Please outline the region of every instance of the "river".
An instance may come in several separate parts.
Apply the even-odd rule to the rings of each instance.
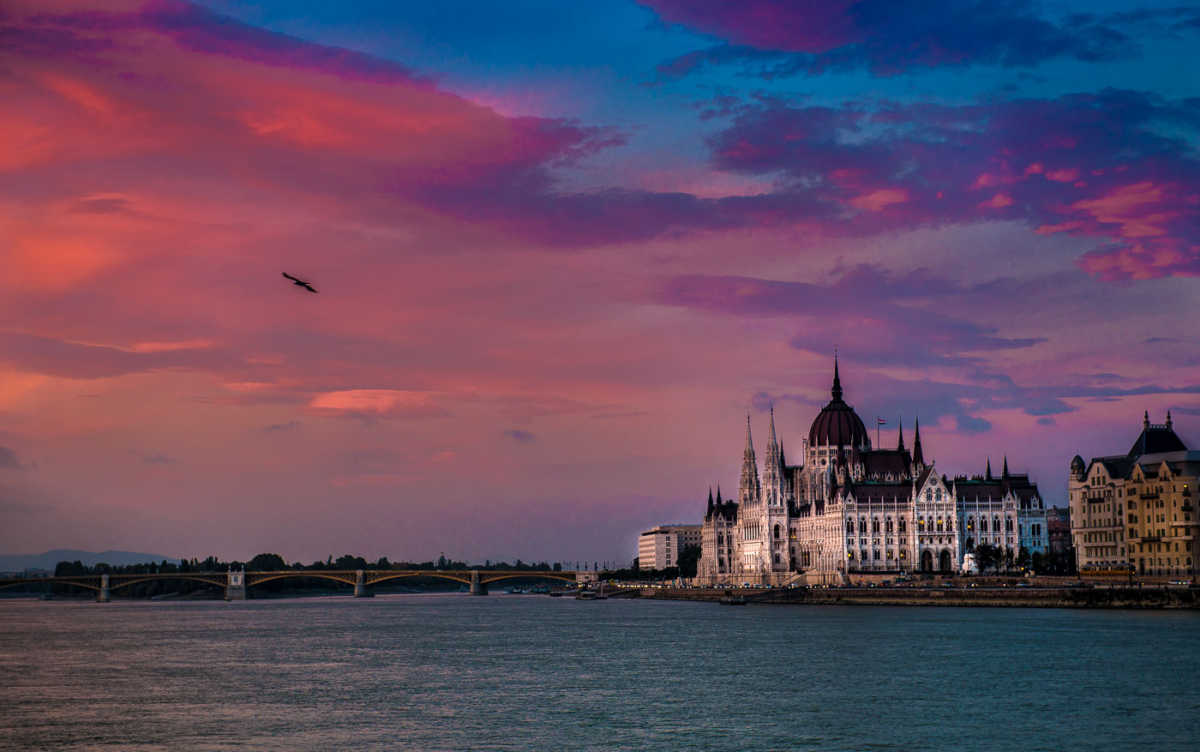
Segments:
[[[726,607],[710,603],[616,600],[585,602],[544,596],[439,594],[234,601],[148,602],[0,601],[0,748],[19,750],[867,750],[1194,750],[1200,748],[1200,617],[1197,612],[805,606]]]

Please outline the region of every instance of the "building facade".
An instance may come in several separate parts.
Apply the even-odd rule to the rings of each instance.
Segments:
[[[702,546],[702,526],[697,524],[686,525],[682,524],[672,524],[670,525],[661,525],[641,533],[638,540],[638,569],[659,570],[677,566],[680,552],[688,545]]]
[[[984,541],[1016,551],[1025,541],[1043,551],[1046,545],[1045,511],[1036,487],[1026,475],[1009,474],[1006,462],[1000,478],[991,478],[990,466],[984,477],[950,479],[936,473],[933,462],[925,459],[917,421],[911,451],[906,446],[901,425],[895,449],[873,448],[865,424],[844,399],[836,358],[831,399],[819,412],[801,443],[800,462],[789,465],[771,410],[761,474],[748,417],[737,497],[730,500],[710,496],[701,533],[702,551],[696,580],[708,584],[783,584],[810,574],[809,581],[832,581],[851,572],[957,571],[967,550]]]
[[[1046,520],[1048,535],[1049,552],[1056,556],[1066,554],[1072,547],[1070,516],[1070,507],[1052,507],[1046,510]]]
[[[1130,568],[1140,574],[1194,577],[1200,567],[1200,521],[1196,508],[1196,491],[1200,469],[1200,452],[1190,450],[1175,431],[1169,411],[1164,424],[1151,424],[1148,413],[1144,414],[1142,431],[1127,454],[1092,458],[1087,464],[1078,454],[1071,462],[1069,480],[1070,524],[1077,565],[1081,571]]]

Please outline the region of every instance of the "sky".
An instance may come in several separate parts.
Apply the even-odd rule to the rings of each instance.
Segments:
[[[56,547],[243,558],[267,551],[305,562],[348,553],[401,560],[632,560],[638,532],[658,523],[700,521],[709,487],[735,492],[748,413],[762,441],[770,406],[791,459],[828,396],[836,347],[847,399],[888,446],[919,417],[925,454],[943,474],[980,473],[988,459],[1031,474],[1049,503],[1065,504],[1069,459],[1127,452],[1147,411],[1159,423],[1169,409],[1185,442],[1200,443],[1200,78],[1195,77],[1200,11],[1177,3],[1004,0],[709,0],[366,3],[7,0],[0,12],[0,552],[29,553]],[[313,282],[316,296],[288,283],[284,271]]]

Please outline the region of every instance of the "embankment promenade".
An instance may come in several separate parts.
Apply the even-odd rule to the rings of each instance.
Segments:
[[[743,598],[747,604],[798,605],[846,605],[895,606],[1091,608],[1130,609],[1200,609],[1200,590],[1186,587],[1105,587],[1061,588],[1032,587],[993,588],[931,587],[857,587],[749,589],[711,589],[643,588],[637,591],[640,597],[672,600],[717,601],[727,597]]]

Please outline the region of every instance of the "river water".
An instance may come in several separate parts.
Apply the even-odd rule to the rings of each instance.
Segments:
[[[1200,750],[1200,613],[1184,612],[797,606],[724,607],[708,603],[615,600],[587,602],[541,596],[445,594],[217,602],[76,602],[0,601],[0,748],[19,750],[870,750]]]

